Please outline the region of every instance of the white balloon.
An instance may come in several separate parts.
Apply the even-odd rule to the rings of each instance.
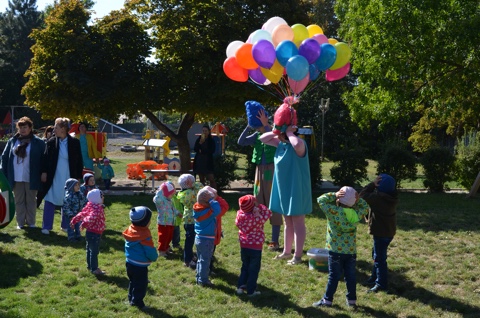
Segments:
[[[227,46],[226,53],[227,58],[234,56],[239,48],[245,43],[241,41],[233,41]]]
[[[272,36],[268,31],[264,30],[257,30],[253,32],[249,38],[251,38],[251,42],[250,43],[254,44],[260,40],[266,40],[270,42],[272,42]]]
[[[271,17],[262,27],[262,29],[267,31],[271,34],[276,26],[281,25],[283,24],[288,25],[286,21],[283,18],[279,17]]]

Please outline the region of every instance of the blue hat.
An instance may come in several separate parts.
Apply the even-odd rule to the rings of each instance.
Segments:
[[[394,192],[396,188],[396,183],[395,179],[391,176],[387,174],[380,174],[381,180],[378,185],[377,188],[378,191],[390,194],[394,193]]]
[[[268,117],[268,114],[265,109],[263,105],[256,101],[247,101],[245,104],[246,108],[246,112],[248,123],[249,126],[253,128],[258,128],[263,126],[262,122],[257,118],[258,115],[261,109],[262,110],[264,111],[266,116]]]
[[[131,209],[129,215],[132,224],[140,226],[147,226],[150,221],[152,214],[151,210],[147,207],[143,206],[139,206]]]
[[[74,187],[78,182],[78,180],[73,178],[69,178],[69,180],[68,178],[65,184],[65,188],[68,192],[72,192]]]

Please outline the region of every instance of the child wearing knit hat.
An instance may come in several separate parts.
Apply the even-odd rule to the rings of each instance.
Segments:
[[[329,252],[328,265],[329,274],[326,290],[323,298],[312,305],[315,307],[331,307],[338,284],[339,280],[343,274],[346,283],[347,291],[346,297],[348,306],[355,307],[357,298],[356,295],[356,232],[358,223],[363,217],[369,213],[370,208],[365,200],[361,199],[356,191],[351,187],[343,187],[337,192],[326,193],[316,199],[321,209],[325,214],[327,219],[326,248]]]
[[[87,173],[83,175],[83,179],[84,183],[80,186],[80,190],[83,194],[86,197],[89,191],[93,190],[94,189],[98,189],[98,187],[95,182],[95,178],[93,174],[91,173]]]
[[[254,195],[246,195],[239,198],[239,206],[240,208],[237,212],[235,223],[239,230],[239,238],[241,250],[241,255],[242,265],[240,274],[237,285],[237,294],[242,295],[246,290],[248,297],[253,297],[260,294],[256,289],[258,276],[261,266],[262,250],[262,246],[265,240],[264,227],[265,222],[271,217],[272,213],[265,205],[257,203]]]
[[[80,185],[77,179],[69,178],[65,184],[65,193],[64,200],[61,213],[66,220],[67,224],[69,224],[72,218],[80,212],[83,208],[87,202],[86,198],[80,190]],[[80,225],[78,222],[73,229],[67,226],[67,237],[69,242],[81,241],[82,237],[80,231]]]
[[[81,228],[86,229],[86,246],[87,254],[86,252],[87,268],[95,275],[103,275],[106,273],[98,267],[98,259],[100,240],[105,229],[104,198],[103,193],[98,189],[94,189],[88,192],[87,197],[88,202],[81,212],[71,219],[70,224],[72,228],[81,221]]]
[[[208,186],[200,189],[197,195],[197,202],[193,205],[195,224],[195,244],[197,252],[196,281],[198,285],[206,287],[214,285],[209,279],[210,266],[212,259],[216,240],[220,238],[221,234],[221,217],[228,211],[229,207],[228,203],[222,198],[218,196],[216,190]]]
[[[387,250],[396,233],[396,211],[399,201],[398,195],[396,189],[396,183],[394,178],[387,174],[380,174],[360,192],[360,196],[370,205],[371,209],[369,215],[365,217],[367,223],[369,227],[369,232],[373,237],[372,255],[373,261],[373,268],[370,276],[364,284],[370,288],[367,292],[374,293],[381,291],[388,291],[388,279]]]
[[[175,195],[176,191],[175,187],[172,182],[168,181],[162,183],[159,187],[153,199],[158,213],[157,218],[158,242],[158,246],[159,256],[166,258],[169,251],[169,246],[173,237],[175,217],[183,215],[176,209],[172,201],[172,197]]]
[[[195,222],[193,215],[193,207],[196,201],[198,191],[204,186],[200,183],[195,181],[195,177],[190,174],[183,174],[177,179],[181,189],[176,195],[176,201],[179,203],[177,208],[183,215],[183,220],[185,232],[185,238],[183,256],[184,266],[194,269],[196,268],[196,262],[194,258],[193,248],[195,240],[195,232],[194,228]]]
[[[151,210],[144,206],[139,206],[131,209],[129,215],[131,225],[122,233],[125,240],[126,269],[129,280],[128,297],[130,305],[135,306],[141,309],[147,309],[143,300],[146,294],[148,285],[148,266],[158,258],[158,254],[154,246],[152,237],[149,226],[152,215]]]

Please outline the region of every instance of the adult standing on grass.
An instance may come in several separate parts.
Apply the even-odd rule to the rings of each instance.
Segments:
[[[260,141],[260,135],[271,130],[263,105],[255,101],[249,101],[245,102],[247,114],[248,124],[238,139],[238,144],[242,146],[254,146],[252,161],[256,166],[255,173],[254,187],[253,192],[258,204],[269,205],[273,179],[274,169],[274,159],[276,148],[272,146],[265,144]],[[273,213],[270,219],[272,230],[271,240],[268,246],[269,250],[273,251],[277,251],[279,247],[279,242],[280,230],[282,223],[282,215],[279,213]],[[248,135],[251,128],[256,130],[253,134]]]
[[[370,205],[371,211],[366,218],[369,228],[369,232],[373,237],[372,257],[373,263],[372,274],[364,284],[366,286],[372,287],[368,292],[388,291],[388,277],[387,250],[396,233],[396,208],[399,201],[396,189],[396,183],[394,178],[387,174],[379,174],[374,181],[369,184],[360,192],[360,196]]]
[[[196,153],[194,160],[193,167],[193,172],[195,176],[198,174],[201,182],[204,186],[207,179],[210,186],[216,189],[217,187],[216,183],[214,179],[214,160],[213,156],[215,152],[215,143],[211,134],[211,129],[206,123],[202,128],[202,134],[197,139],[194,146],[194,150]]]
[[[270,210],[280,213],[284,216],[285,223],[284,236],[284,251],[274,259],[286,259],[291,258],[288,262],[289,265],[300,264],[306,237],[305,215],[312,213],[312,198],[308,152],[305,141],[295,135],[297,120],[296,110],[291,106],[299,101],[292,96],[284,98],[284,103],[278,108],[274,116],[274,131],[265,133],[259,138],[262,142],[277,148],[274,159],[275,170],[269,206]],[[291,251],[295,239],[295,253],[292,259]]]
[[[75,136],[80,142],[81,149],[81,153],[84,167],[89,170],[94,171],[94,164],[93,160],[101,157],[96,148],[96,145],[93,136],[87,133],[86,123],[79,123],[77,134]]]
[[[41,172],[39,163],[41,162],[45,149],[45,145],[44,141],[33,134],[33,123],[29,117],[21,117],[16,124],[17,132],[13,137],[9,139],[5,148],[2,154],[1,168],[4,174],[7,178],[13,190],[15,202],[16,212],[17,229],[22,229],[25,225],[29,227],[35,227],[36,219],[36,207],[35,202],[36,196],[41,184]]]
[[[63,200],[65,191],[64,187],[67,179],[72,178],[79,180],[82,178],[83,163],[81,153],[80,142],[68,134],[70,123],[69,118],[56,118],[54,128],[54,136],[47,141],[46,146],[44,159],[41,168],[42,173],[41,176],[42,185],[37,196],[37,208],[41,203],[45,199],[42,229],[42,233],[48,235],[53,228],[55,206],[63,206]],[[66,228],[69,224],[63,224],[62,228]]]

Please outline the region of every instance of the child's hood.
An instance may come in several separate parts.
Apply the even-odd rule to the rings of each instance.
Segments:
[[[142,227],[131,224],[122,234],[125,240],[130,241],[139,241],[144,240],[150,237],[151,237],[151,233],[148,227]]]
[[[204,205],[200,203],[196,202],[193,206],[193,210],[196,212],[198,212],[202,211],[206,209],[208,209],[211,207],[208,205]]]

